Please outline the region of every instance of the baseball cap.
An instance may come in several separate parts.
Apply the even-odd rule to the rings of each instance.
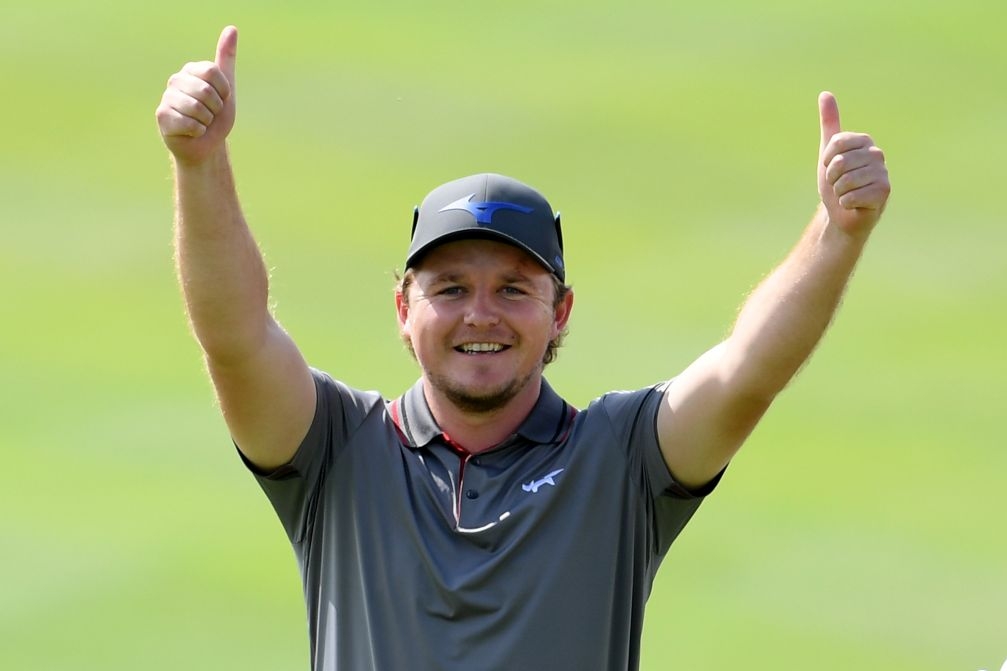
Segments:
[[[424,254],[436,246],[455,240],[469,238],[488,238],[511,244],[525,250],[561,281],[565,281],[562,238],[559,213],[554,214],[547,200],[535,189],[515,179],[498,174],[484,173],[461,178],[444,184],[432,190],[414,211],[411,243],[407,254],[406,268],[414,266]]]

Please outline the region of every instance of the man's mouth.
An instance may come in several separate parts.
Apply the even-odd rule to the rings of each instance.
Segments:
[[[472,343],[464,343],[454,348],[456,351],[467,354],[478,354],[497,353],[509,348],[509,346],[498,343],[492,343],[474,342]]]

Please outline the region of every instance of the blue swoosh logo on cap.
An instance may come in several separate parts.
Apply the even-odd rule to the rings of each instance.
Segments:
[[[481,202],[471,202],[474,194],[461,198],[441,208],[438,212],[443,212],[453,210],[461,210],[469,212],[479,224],[491,224],[493,215],[500,210],[511,210],[526,214],[533,212],[533,208],[522,206],[514,203],[493,201]]]

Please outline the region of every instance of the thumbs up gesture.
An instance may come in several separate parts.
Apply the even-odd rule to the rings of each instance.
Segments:
[[[237,44],[237,29],[228,25],[219,37],[214,61],[188,62],[181,70],[171,76],[155,114],[163,140],[177,162],[188,165],[197,165],[203,163],[216,152],[223,149],[225,141],[233,126],[235,118],[235,68]]]
[[[836,97],[828,91],[819,95],[821,138],[818,171],[818,187],[820,196],[831,222],[850,234],[868,234],[882,214],[891,189],[884,154],[869,135],[842,131]]]

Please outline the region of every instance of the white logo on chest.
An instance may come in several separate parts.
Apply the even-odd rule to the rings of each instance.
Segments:
[[[555,486],[556,483],[554,478],[564,471],[564,469],[558,469],[541,478],[522,485],[522,489],[526,492],[533,493],[537,493],[540,487],[546,485]]]

